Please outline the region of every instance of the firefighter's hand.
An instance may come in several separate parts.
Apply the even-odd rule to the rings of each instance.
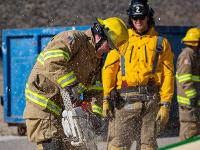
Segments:
[[[113,102],[118,102],[119,100],[119,96],[120,98],[119,91],[118,93],[116,89],[113,89],[110,93],[110,100]]]
[[[80,95],[82,94],[79,90],[78,86],[74,86],[72,87],[67,87],[66,89],[69,93],[71,101],[75,101],[80,99]]]
[[[108,117],[106,118],[112,117],[112,112],[109,104],[108,99],[104,99],[103,102],[103,112],[102,113],[103,117]]]
[[[169,108],[165,107],[166,106],[161,106],[156,118],[156,121],[159,121],[160,125],[164,127],[167,123],[169,119]]]

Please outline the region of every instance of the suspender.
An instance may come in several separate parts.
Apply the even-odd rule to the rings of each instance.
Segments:
[[[156,54],[155,55],[153,64],[152,69],[152,74],[155,74],[158,61],[158,58],[162,51],[162,45],[163,37],[162,36],[158,36],[156,50]]]
[[[121,67],[122,73],[122,77],[125,76],[125,60],[124,55],[121,55]]]
[[[162,49],[162,45],[163,37],[162,36],[158,36],[156,48],[156,54],[155,55],[153,64],[152,69],[152,74],[155,74],[158,61],[159,55],[161,54],[163,47]],[[125,60],[124,55],[121,55],[121,63],[122,77],[125,76]]]

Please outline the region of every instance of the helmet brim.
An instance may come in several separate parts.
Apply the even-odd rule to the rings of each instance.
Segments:
[[[103,26],[104,25],[104,21],[102,19],[98,18],[96,18],[97,22],[101,25]]]

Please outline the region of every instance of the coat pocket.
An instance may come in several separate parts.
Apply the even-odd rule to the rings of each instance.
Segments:
[[[180,121],[185,122],[196,122],[197,120],[197,116],[198,118],[197,113],[197,109],[196,108],[188,107],[181,106],[180,105],[179,110]]]

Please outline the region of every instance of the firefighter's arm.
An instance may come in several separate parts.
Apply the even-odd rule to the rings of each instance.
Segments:
[[[164,39],[163,41],[162,48],[163,46],[161,63],[162,67],[162,80],[160,90],[160,109],[157,115],[156,120],[158,120],[160,122],[161,126],[165,126],[168,121],[169,117],[170,104],[172,99],[174,88],[174,72],[173,55],[169,42],[168,43],[167,39]]]
[[[117,74],[119,67],[119,60],[120,56],[118,52],[115,50],[113,50],[108,53],[104,66],[102,70],[102,76],[103,92],[104,96],[103,101],[103,115],[104,117],[108,117],[112,115],[111,108],[108,98],[109,98],[109,95],[112,89],[113,89],[117,86],[115,85],[116,83]]]
[[[100,69],[94,76],[93,74],[93,76],[90,83],[90,84],[92,84],[87,86],[87,90],[85,94],[85,96],[87,96],[90,100],[93,96],[94,97],[98,99],[101,99],[102,101],[103,89],[101,78],[101,73],[102,73]]]
[[[80,83],[78,83],[78,79],[77,78],[76,73],[73,69],[73,66],[78,64],[72,64],[75,62],[71,61],[71,60],[78,50],[76,49],[70,49],[76,42],[76,40],[74,36],[73,38],[73,34],[67,33],[68,34],[63,33],[62,35],[62,33],[56,37],[50,42],[46,48],[43,53],[44,59],[45,75],[53,82],[61,88],[64,89],[70,89],[74,96],[77,95],[78,97],[78,93],[81,93],[86,89],[84,85]]]
[[[88,91],[84,92],[83,97],[83,99],[87,101],[91,101],[92,111],[92,112],[101,116],[102,116],[102,104],[103,92],[103,88],[102,84],[100,80],[97,80],[95,83],[95,84],[87,86],[87,90]]]
[[[192,70],[193,56],[192,58],[191,54],[187,54],[185,55],[181,55],[183,56],[179,58],[179,62],[177,64],[177,72],[176,76],[177,78],[177,82],[181,87],[182,92],[185,93],[186,97],[189,100],[185,100],[181,103],[184,103],[188,105],[195,106],[197,102],[197,91],[194,85]]]
[[[162,78],[160,90],[160,99],[161,97],[160,103],[171,103],[172,97],[173,97],[174,85],[174,70],[173,53],[170,46],[169,42],[164,38],[162,46],[163,46],[163,52],[161,56],[162,57],[161,61],[162,69]]]
[[[116,50],[113,50],[109,52],[106,58],[106,60],[103,67],[102,72],[102,81],[104,93],[104,96],[109,96],[110,91],[116,86],[115,83],[116,85],[116,80],[119,67],[120,55]]]

